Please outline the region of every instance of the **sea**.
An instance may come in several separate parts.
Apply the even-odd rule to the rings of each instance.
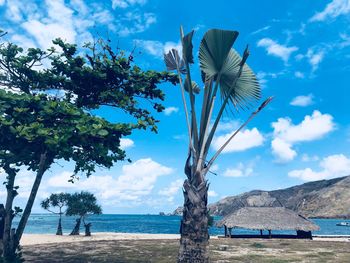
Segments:
[[[140,233],[167,234],[178,234],[180,225],[181,216],[142,215],[103,214],[101,215],[92,215],[88,217],[86,221],[92,223],[91,232]],[[31,214],[24,233],[43,234],[55,234],[58,222],[58,216],[53,214]],[[310,219],[320,227],[320,231],[313,231],[313,235],[350,235],[350,227],[342,226],[338,226],[335,224],[342,222],[350,222],[350,220],[336,219]],[[62,225],[64,234],[69,234],[74,227],[76,218],[74,217],[63,216],[62,221]],[[234,229],[234,234],[258,234],[258,231],[254,231],[245,229]],[[209,228],[210,235],[223,235],[223,228],[211,227]],[[272,234],[296,234],[292,231],[273,231]],[[14,220],[14,227],[18,223],[19,218],[15,217]],[[222,217],[214,217],[214,220],[220,220]],[[84,230],[82,225],[81,231],[83,232]]]

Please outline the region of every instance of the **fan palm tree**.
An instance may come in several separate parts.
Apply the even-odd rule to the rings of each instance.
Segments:
[[[260,100],[260,88],[256,76],[246,62],[249,55],[248,46],[241,57],[232,47],[238,35],[238,31],[232,31],[213,29],[206,32],[200,44],[199,53],[199,62],[204,88],[200,114],[197,116],[195,104],[195,99],[200,91],[198,86],[191,78],[190,64],[194,63],[192,52],[193,47],[192,43],[193,31],[185,36],[181,27],[182,57],[175,48],[163,56],[168,70],[177,72],[183,101],[189,138],[188,153],[184,170],[187,178],[183,183],[184,201],[183,215],[180,230],[181,235],[178,262],[209,262],[208,246],[209,242],[207,199],[209,186],[206,175],[217,158],[223,150],[240,131],[271,101],[271,97],[265,100],[257,110],[253,112],[250,116],[213,155],[209,160],[208,155],[209,149],[224,111],[232,107],[237,110],[251,107],[255,100]],[[211,126],[213,116],[217,117]],[[214,108],[218,110],[216,115],[214,115]]]

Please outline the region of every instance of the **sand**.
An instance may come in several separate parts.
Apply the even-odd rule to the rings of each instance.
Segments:
[[[46,244],[59,243],[82,242],[85,241],[102,241],[125,240],[168,240],[179,239],[181,235],[175,234],[160,234],[126,233],[100,232],[98,233],[93,233],[93,235],[89,237],[82,236],[71,236],[67,235],[59,236],[51,234],[24,234],[21,240],[21,246]],[[324,237],[314,237],[314,241],[329,241],[350,242],[350,239],[347,237],[338,237],[332,236],[328,237],[322,236]],[[217,236],[211,236],[211,239],[217,239]]]
[[[124,233],[102,232],[97,233],[93,233],[89,238],[83,235],[77,236],[71,236],[67,235],[59,236],[52,234],[24,234],[21,240],[21,246],[31,245],[35,245],[57,243],[81,242],[84,241],[100,241],[123,240],[143,240],[148,239],[155,240],[160,239],[158,240],[167,239],[178,239],[181,237],[176,234],[144,234]]]

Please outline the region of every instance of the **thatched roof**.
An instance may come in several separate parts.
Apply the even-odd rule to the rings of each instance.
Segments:
[[[243,207],[228,215],[216,223],[216,226],[221,227],[226,226],[229,228],[241,228],[259,230],[299,230],[308,231],[319,230],[319,226],[315,224],[307,219],[291,210],[287,209],[283,207]]]

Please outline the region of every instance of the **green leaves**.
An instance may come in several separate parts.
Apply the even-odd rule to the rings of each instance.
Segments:
[[[192,81],[192,89],[193,93],[198,94],[200,93],[200,88],[196,82],[194,81]],[[184,89],[188,92],[189,92],[189,88],[188,81],[185,81],[184,85]]]
[[[194,63],[192,51],[193,50],[192,37],[193,39],[194,30],[191,31],[191,32],[185,35],[182,39],[182,43],[183,51],[182,49],[183,54],[183,58],[185,62],[192,64]]]
[[[215,29],[210,29],[212,30],[207,31],[202,40],[200,45],[199,52],[199,56],[200,66],[201,70],[205,73],[207,78],[216,78],[219,73],[225,68],[225,64],[227,56],[238,35],[238,31],[231,31]]]
[[[260,99],[260,91],[259,83],[255,75],[249,66],[246,64],[243,65],[242,71],[240,76],[238,76],[241,64],[242,59],[238,53],[233,49],[231,49],[227,57],[224,65],[221,72],[220,85],[220,90],[222,98],[224,99],[228,96],[230,101],[234,106],[237,110],[240,107],[248,106],[251,101]]]
[[[201,42],[199,53],[200,66],[207,80],[211,78],[218,82],[222,99],[229,98],[229,100],[236,109],[241,108],[245,106],[249,106],[252,100],[256,100],[260,98],[260,89],[258,81],[255,75],[248,65],[245,62],[249,54],[247,48],[245,51],[243,60],[241,57],[232,47],[238,35],[237,31],[231,31],[212,29],[205,34]],[[241,66],[244,68],[240,71]]]
[[[102,129],[98,131],[97,134],[103,137],[107,136],[109,133],[107,130],[103,129]]]

